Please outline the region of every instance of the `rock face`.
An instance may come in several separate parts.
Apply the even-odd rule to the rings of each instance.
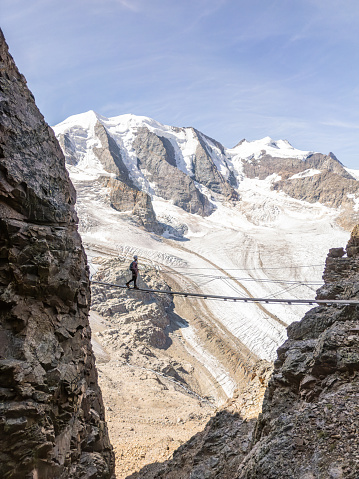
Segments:
[[[77,230],[77,217],[74,209],[75,193],[67,174],[63,155],[56,139],[37,108],[23,76],[18,72],[0,30],[0,90],[1,94],[0,113],[0,313],[0,476],[4,478],[112,478],[114,471],[114,458],[108,437],[101,394],[98,384],[91,344],[88,317],[90,293],[86,259]]]
[[[274,364],[274,370],[265,394],[262,413],[257,421],[249,420],[242,405],[250,404],[251,397],[240,395],[242,406],[237,408],[235,415],[233,409],[223,411],[210,421],[203,433],[198,434],[174,453],[173,459],[162,464],[153,464],[130,477],[143,479],[162,478],[191,479],[195,478],[250,479],[325,479],[330,478],[357,479],[359,471],[358,419],[359,403],[359,307],[354,305],[328,305],[317,307],[309,311],[300,322],[292,323],[288,328],[288,339],[278,350],[278,358]],[[345,253],[344,248],[332,248],[329,253],[323,277],[325,284],[318,290],[317,299],[346,299],[359,300],[359,224],[353,231]]]
[[[249,162],[244,162],[244,172],[250,178],[264,179],[273,174],[281,176],[279,180],[275,180],[272,188],[279,191],[283,191],[291,197],[312,203],[319,202],[334,208],[342,207],[343,211],[338,219],[342,227],[350,228],[359,221],[359,213],[353,209],[353,198],[359,196],[359,182],[349,174],[333,154],[325,155],[317,153],[309,156],[304,160],[293,158],[276,158],[266,154],[258,160],[253,160]]]
[[[110,191],[110,201],[113,208],[119,211],[130,211],[139,221],[140,225],[146,229],[160,234],[164,229],[158,224],[150,196],[136,187],[129,176],[128,171],[122,159],[121,152],[115,141],[108,133],[105,127],[97,120],[94,130],[97,137],[101,143],[101,147],[94,147],[93,151],[100,161],[106,171],[116,175],[116,178],[108,177],[103,177],[102,182]]]
[[[95,134],[100,141],[102,146],[94,148],[94,153],[99,159],[105,170],[116,175],[116,178],[124,183],[128,186],[134,188],[133,183],[129,177],[127,169],[123,162],[121,153],[116,143],[108,133],[105,127],[98,121],[97,122],[94,129]]]
[[[359,471],[359,449],[357,439],[357,416],[359,405],[359,306],[327,306],[316,307],[306,314],[302,321],[291,324],[288,328],[288,340],[278,350],[278,356],[263,406],[263,414],[258,423],[254,447],[243,463],[238,478],[345,478],[357,478]],[[317,299],[348,299],[359,300],[359,256],[357,248],[359,238],[357,226],[347,247],[348,258],[343,256],[344,251],[337,248],[329,252],[323,277],[325,284],[318,292]]]
[[[136,137],[133,143],[133,147],[137,155],[139,168],[147,172],[147,179],[151,182],[156,184],[156,188],[157,194],[165,199],[172,200],[175,205],[193,214],[199,214],[203,216],[209,215],[213,209],[211,204],[208,200],[196,187],[192,179],[176,167],[176,165],[173,148],[169,140],[158,136],[144,127],[138,129]]]
[[[76,148],[71,139],[69,134],[67,133],[65,134],[61,134],[58,136],[58,140],[64,154],[66,156],[66,160],[68,164],[73,165],[77,165],[78,161],[76,153]]]
[[[160,234],[163,232],[163,228],[160,223],[158,223],[152,204],[150,196],[146,193],[137,189],[137,188],[128,186],[127,183],[121,181],[115,178],[105,177],[101,177],[100,179],[103,185],[109,188],[109,193],[110,203],[113,208],[120,212],[130,211],[131,213],[138,222],[140,226],[142,226],[147,230]]]
[[[244,173],[250,178],[258,177],[260,179],[264,179],[268,176],[274,173],[280,176],[285,180],[296,174],[312,169],[322,170],[330,172],[349,180],[354,180],[354,178],[346,171],[342,165],[332,153],[325,155],[318,153],[309,155],[305,160],[294,158],[279,158],[266,154],[259,159],[244,163]]]
[[[239,196],[221,174],[214,163],[211,156],[211,152],[202,137],[202,134],[197,130],[193,129],[194,137],[198,141],[197,146],[193,161],[194,179],[199,183],[204,185],[214,192],[222,195],[227,199],[238,200]],[[223,146],[216,142],[215,142],[222,152],[224,153]]]

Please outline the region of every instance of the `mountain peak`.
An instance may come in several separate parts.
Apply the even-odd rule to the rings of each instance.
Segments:
[[[71,116],[66,119],[62,122],[57,125],[56,124],[56,128],[59,133],[64,132],[60,130],[66,130],[76,125],[86,129],[93,127],[99,120],[107,120],[107,118],[97,113],[93,110],[89,110],[89,111]]]
[[[306,159],[312,152],[299,150],[295,148],[286,140],[273,140],[269,135],[261,139],[250,141],[242,139],[234,148],[227,150],[233,154],[237,155],[244,159],[251,159],[253,158],[258,159],[265,154],[267,154],[273,157]]]
[[[157,129],[164,129],[171,128],[149,117],[145,116],[136,115],[131,113],[127,113],[109,118],[108,121],[110,123],[114,126],[115,125],[122,125],[128,128],[149,127]]]

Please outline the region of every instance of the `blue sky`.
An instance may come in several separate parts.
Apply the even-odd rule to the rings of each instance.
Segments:
[[[275,139],[286,139],[296,148],[327,153],[331,150],[347,167],[359,169],[359,1],[352,0],[61,0],[0,0],[1,25],[11,52],[20,70],[24,75],[47,122],[53,125],[72,115],[92,109],[106,117],[129,113],[151,117],[163,123],[178,126],[193,126],[230,148],[242,139],[252,140],[270,136]]]

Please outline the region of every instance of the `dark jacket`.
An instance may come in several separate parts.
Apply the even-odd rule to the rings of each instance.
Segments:
[[[133,274],[138,275],[138,267],[137,260],[135,260],[131,263],[130,268]]]

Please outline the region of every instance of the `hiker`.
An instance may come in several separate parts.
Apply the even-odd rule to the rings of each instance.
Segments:
[[[130,288],[129,284],[133,281],[134,283],[134,289],[138,289],[136,282],[137,280],[138,272],[137,255],[134,255],[134,261],[132,261],[129,268],[132,273],[132,279],[127,282],[126,284],[127,288]]]

